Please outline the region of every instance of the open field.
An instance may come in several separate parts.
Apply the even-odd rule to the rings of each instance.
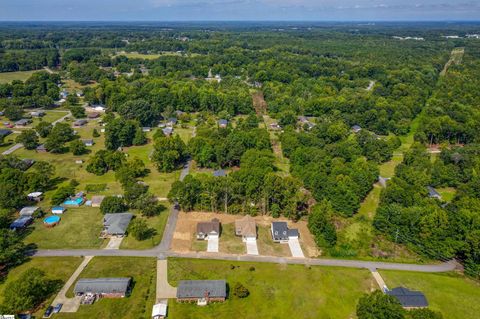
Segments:
[[[136,59],[140,59],[151,60],[159,58],[162,55],[158,54],[143,54],[136,52],[129,52],[121,51],[123,52],[119,52],[114,56],[126,56],[127,58]]]
[[[456,194],[456,189],[451,187],[446,187],[444,188],[438,188],[436,189],[439,193],[441,196],[443,201],[450,202],[452,201]]]
[[[297,265],[280,265],[276,264],[202,260],[194,260],[169,258],[169,283],[177,287],[178,280],[191,279],[226,279],[230,287],[230,295],[226,302],[209,305],[205,307],[199,307],[194,304],[184,304],[173,302],[169,303],[169,317],[174,318],[284,318],[299,318],[299,312],[302,318],[353,318],[357,301],[364,292],[368,292],[375,286],[368,270],[347,269],[324,267],[308,267]],[[250,291],[250,295],[242,300],[231,295],[232,289],[236,282],[240,282]]]
[[[90,262],[78,278],[122,277],[132,277],[134,285],[130,297],[118,299],[111,299],[105,298],[99,300],[92,305],[81,305],[77,313],[58,313],[55,318],[89,319],[92,318],[100,318],[104,319],[113,318],[131,319],[144,318],[150,318],[151,310],[155,300],[156,274],[156,259],[152,258],[131,257],[127,258],[117,257],[95,257]],[[73,284],[66,296],[73,296]]]
[[[410,289],[419,290],[425,294],[429,303],[429,307],[433,310],[441,311],[445,319],[455,319],[459,318],[466,319],[472,319],[477,318],[480,311],[480,284],[474,281],[454,273],[441,273],[435,274],[393,271],[379,271],[390,289],[399,286],[404,286]]]
[[[82,206],[78,208],[68,208],[64,214],[60,215],[61,219],[60,223],[56,226],[52,228],[43,227],[43,218],[36,219],[33,225],[31,233],[26,237],[25,242],[35,244],[41,249],[81,248],[100,248],[104,240],[98,238],[103,227],[103,217],[98,208]]]
[[[38,71],[33,70],[35,71],[27,71],[7,72],[0,72],[0,84],[10,83],[11,82],[15,80],[25,81],[26,80],[34,73]]]
[[[44,258],[40,257],[31,259],[23,264],[11,270],[3,281],[0,282],[0,303],[2,305],[5,286],[9,283],[19,278],[20,275],[32,268],[37,268],[44,271],[48,279],[54,280],[58,280],[63,283],[67,281],[67,280],[81,262],[82,258],[76,257],[50,257]],[[48,297],[43,306],[38,309],[34,314],[37,318],[41,318],[45,309],[53,301],[55,294]]]

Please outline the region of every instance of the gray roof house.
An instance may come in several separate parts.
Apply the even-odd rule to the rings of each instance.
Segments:
[[[81,142],[86,146],[93,146],[94,142],[93,139],[82,139]]]
[[[220,119],[218,122],[219,127],[224,128],[226,128],[228,124],[228,120],[224,119]]]
[[[120,277],[118,278],[87,278],[79,279],[74,288],[75,295],[91,294],[100,295],[104,297],[122,297],[126,296],[129,291],[131,282],[131,278]]]
[[[271,230],[272,238],[274,242],[287,242],[291,238],[297,238],[299,237],[299,233],[297,229],[289,229],[287,225],[287,222],[272,222],[271,226]]]
[[[223,170],[216,170],[213,172],[213,176],[218,177],[224,177],[226,176],[226,172]]]
[[[77,120],[72,124],[75,126],[80,127],[78,126],[83,126],[88,123],[87,120],[83,119],[79,119]]]
[[[30,123],[32,122],[28,119],[21,119],[15,122],[16,127],[17,126],[25,126],[29,124]]]
[[[21,209],[19,213],[20,216],[32,216],[39,208],[40,207],[33,206],[29,206]]]
[[[418,291],[413,291],[403,287],[397,287],[387,291],[386,290],[386,294],[393,296],[397,298],[404,308],[423,308],[428,306],[428,302],[425,296],[422,292]]]
[[[169,136],[173,134],[173,128],[171,127],[166,127],[162,129],[162,131],[165,136]]]
[[[177,290],[177,301],[196,301],[200,304],[205,304],[209,301],[223,301],[227,298],[226,280],[183,280],[179,282]]]
[[[209,222],[199,222],[197,225],[197,239],[202,240],[208,239],[210,237],[218,237],[220,234],[220,224],[219,220],[215,218],[216,219],[213,219]]]
[[[429,197],[431,198],[435,198],[441,200],[442,198],[441,196],[436,189],[430,186],[427,186],[428,194]]]
[[[11,130],[7,129],[0,129],[0,137],[5,137],[13,133]]]
[[[116,213],[114,214],[105,214],[104,219],[104,226],[103,235],[108,237],[109,236],[124,236],[130,222],[133,217],[132,213]]]
[[[352,127],[352,131],[355,133],[357,133],[361,131],[361,127],[358,125],[353,125]]]

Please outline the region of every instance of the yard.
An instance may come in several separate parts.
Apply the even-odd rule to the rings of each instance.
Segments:
[[[48,279],[55,280],[59,280],[62,282],[66,282],[67,280],[81,262],[81,258],[77,257],[40,257],[38,258],[33,258],[21,265],[11,270],[5,279],[0,282],[0,305],[3,301],[3,295],[5,287],[7,284],[19,278],[20,275],[32,268],[37,268],[44,271]],[[54,294],[48,298],[44,304],[44,306],[39,308],[37,312],[34,314],[37,318],[41,318],[46,307],[53,301],[55,294]]]
[[[35,71],[27,71],[7,72],[0,72],[0,84],[10,83],[11,82],[15,80],[25,81],[26,80],[34,73],[38,71],[33,70]]]
[[[471,319],[478,318],[480,311],[480,284],[474,281],[454,273],[444,273],[434,274],[410,272],[392,271],[379,271],[390,289],[399,286],[404,286],[410,289],[423,291],[429,303],[429,308],[442,312],[444,319],[454,319],[458,318],[467,319]]]
[[[60,215],[61,219],[60,223],[56,226],[52,228],[43,227],[43,218],[36,219],[31,229],[31,233],[26,236],[25,242],[35,244],[41,249],[98,248],[102,246],[103,240],[99,238],[100,233],[103,227],[103,217],[98,208],[82,206],[77,208],[68,208],[64,214]]]
[[[111,299],[105,298],[99,300],[92,305],[81,305],[77,313],[60,313],[56,315],[56,318],[88,319],[93,318],[100,318],[104,319],[113,318],[131,319],[144,318],[150,318],[151,310],[155,300],[156,278],[156,258],[130,257],[94,257],[80,275],[79,278],[123,277],[131,277],[133,280],[133,287],[131,295],[125,298],[117,299]],[[73,296],[73,284],[66,296]]]
[[[307,267],[303,265],[294,265],[204,260],[196,260],[169,258],[169,283],[176,287],[179,280],[190,279],[226,279],[230,289],[230,295],[226,302],[199,307],[194,304],[169,303],[169,317],[177,318],[298,318],[300,312],[302,318],[350,318],[354,317],[357,301],[363,293],[372,290],[375,286],[368,270],[322,267]],[[250,295],[244,299],[238,299],[232,295],[232,289],[235,282],[240,282],[250,291]]]

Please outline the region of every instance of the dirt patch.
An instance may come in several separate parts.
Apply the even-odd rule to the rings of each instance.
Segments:
[[[262,115],[266,113],[267,109],[267,104],[264,98],[264,96],[263,92],[259,91],[260,92],[255,92],[252,96],[253,101],[253,105],[256,111],[257,115]]]
[[[197,223],[201,221],[208,221],[214,218],[219,219],[222,224],[222,228],[230,233],[222,233],[220,237],[220,249],[222,252],[236,254],[244,254],[245,250],[240,251],[240,247],[241,239],[231,234],[235,220],[241,218],[241,215],[233,215],[203,212],[180,212],[172,242],[172,250],[180,252],[196,251],[199,245],[194,245],[195,240],[194,237]],[[258,227],[258,242],[260,255],[275,256],[290,256],[289,246],[275,243],[271,240],[270,231],[270,226],[272,221],[285,221],[285,219],[275,219],[269,216],[256,216],[254,218]],[[308,230],[306,221],[293,222],[288,220],[289,227],[298,229],[300,233],[300,243],[306,257],[316,257],[320,255],[320,251],[317,248],[313,237]],[[227,241],[222,244],[223,238]]]

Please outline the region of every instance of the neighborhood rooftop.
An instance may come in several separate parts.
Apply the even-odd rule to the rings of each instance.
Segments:
[[[184,298],[203,298],[207,297],[212,298],[226,298],[226,280],[183,280],[179,282],[177,293],[177,298],[183,299]]]
[[[403,287],[398,287],[391,290],[385,292],[388,293],[386,294],[396,297],[402,305],[403,307],[408,308],[419,308],[428,306],[428,302],[425,296],[422,292],[418,291],[413,291]]]
[[[126,231],[130,222],[133,217],[132,213],[116,213],[114,214],[105,214],[104,219],[104,226],[106,234],[111,235],[123,235]]]
[[[74,293],[77,294],[91,293],[96,294],[125,294],[128,290],[130,284],[131,278],[95,278],[93,279],[89,278],[79,279],[74,289]]]

